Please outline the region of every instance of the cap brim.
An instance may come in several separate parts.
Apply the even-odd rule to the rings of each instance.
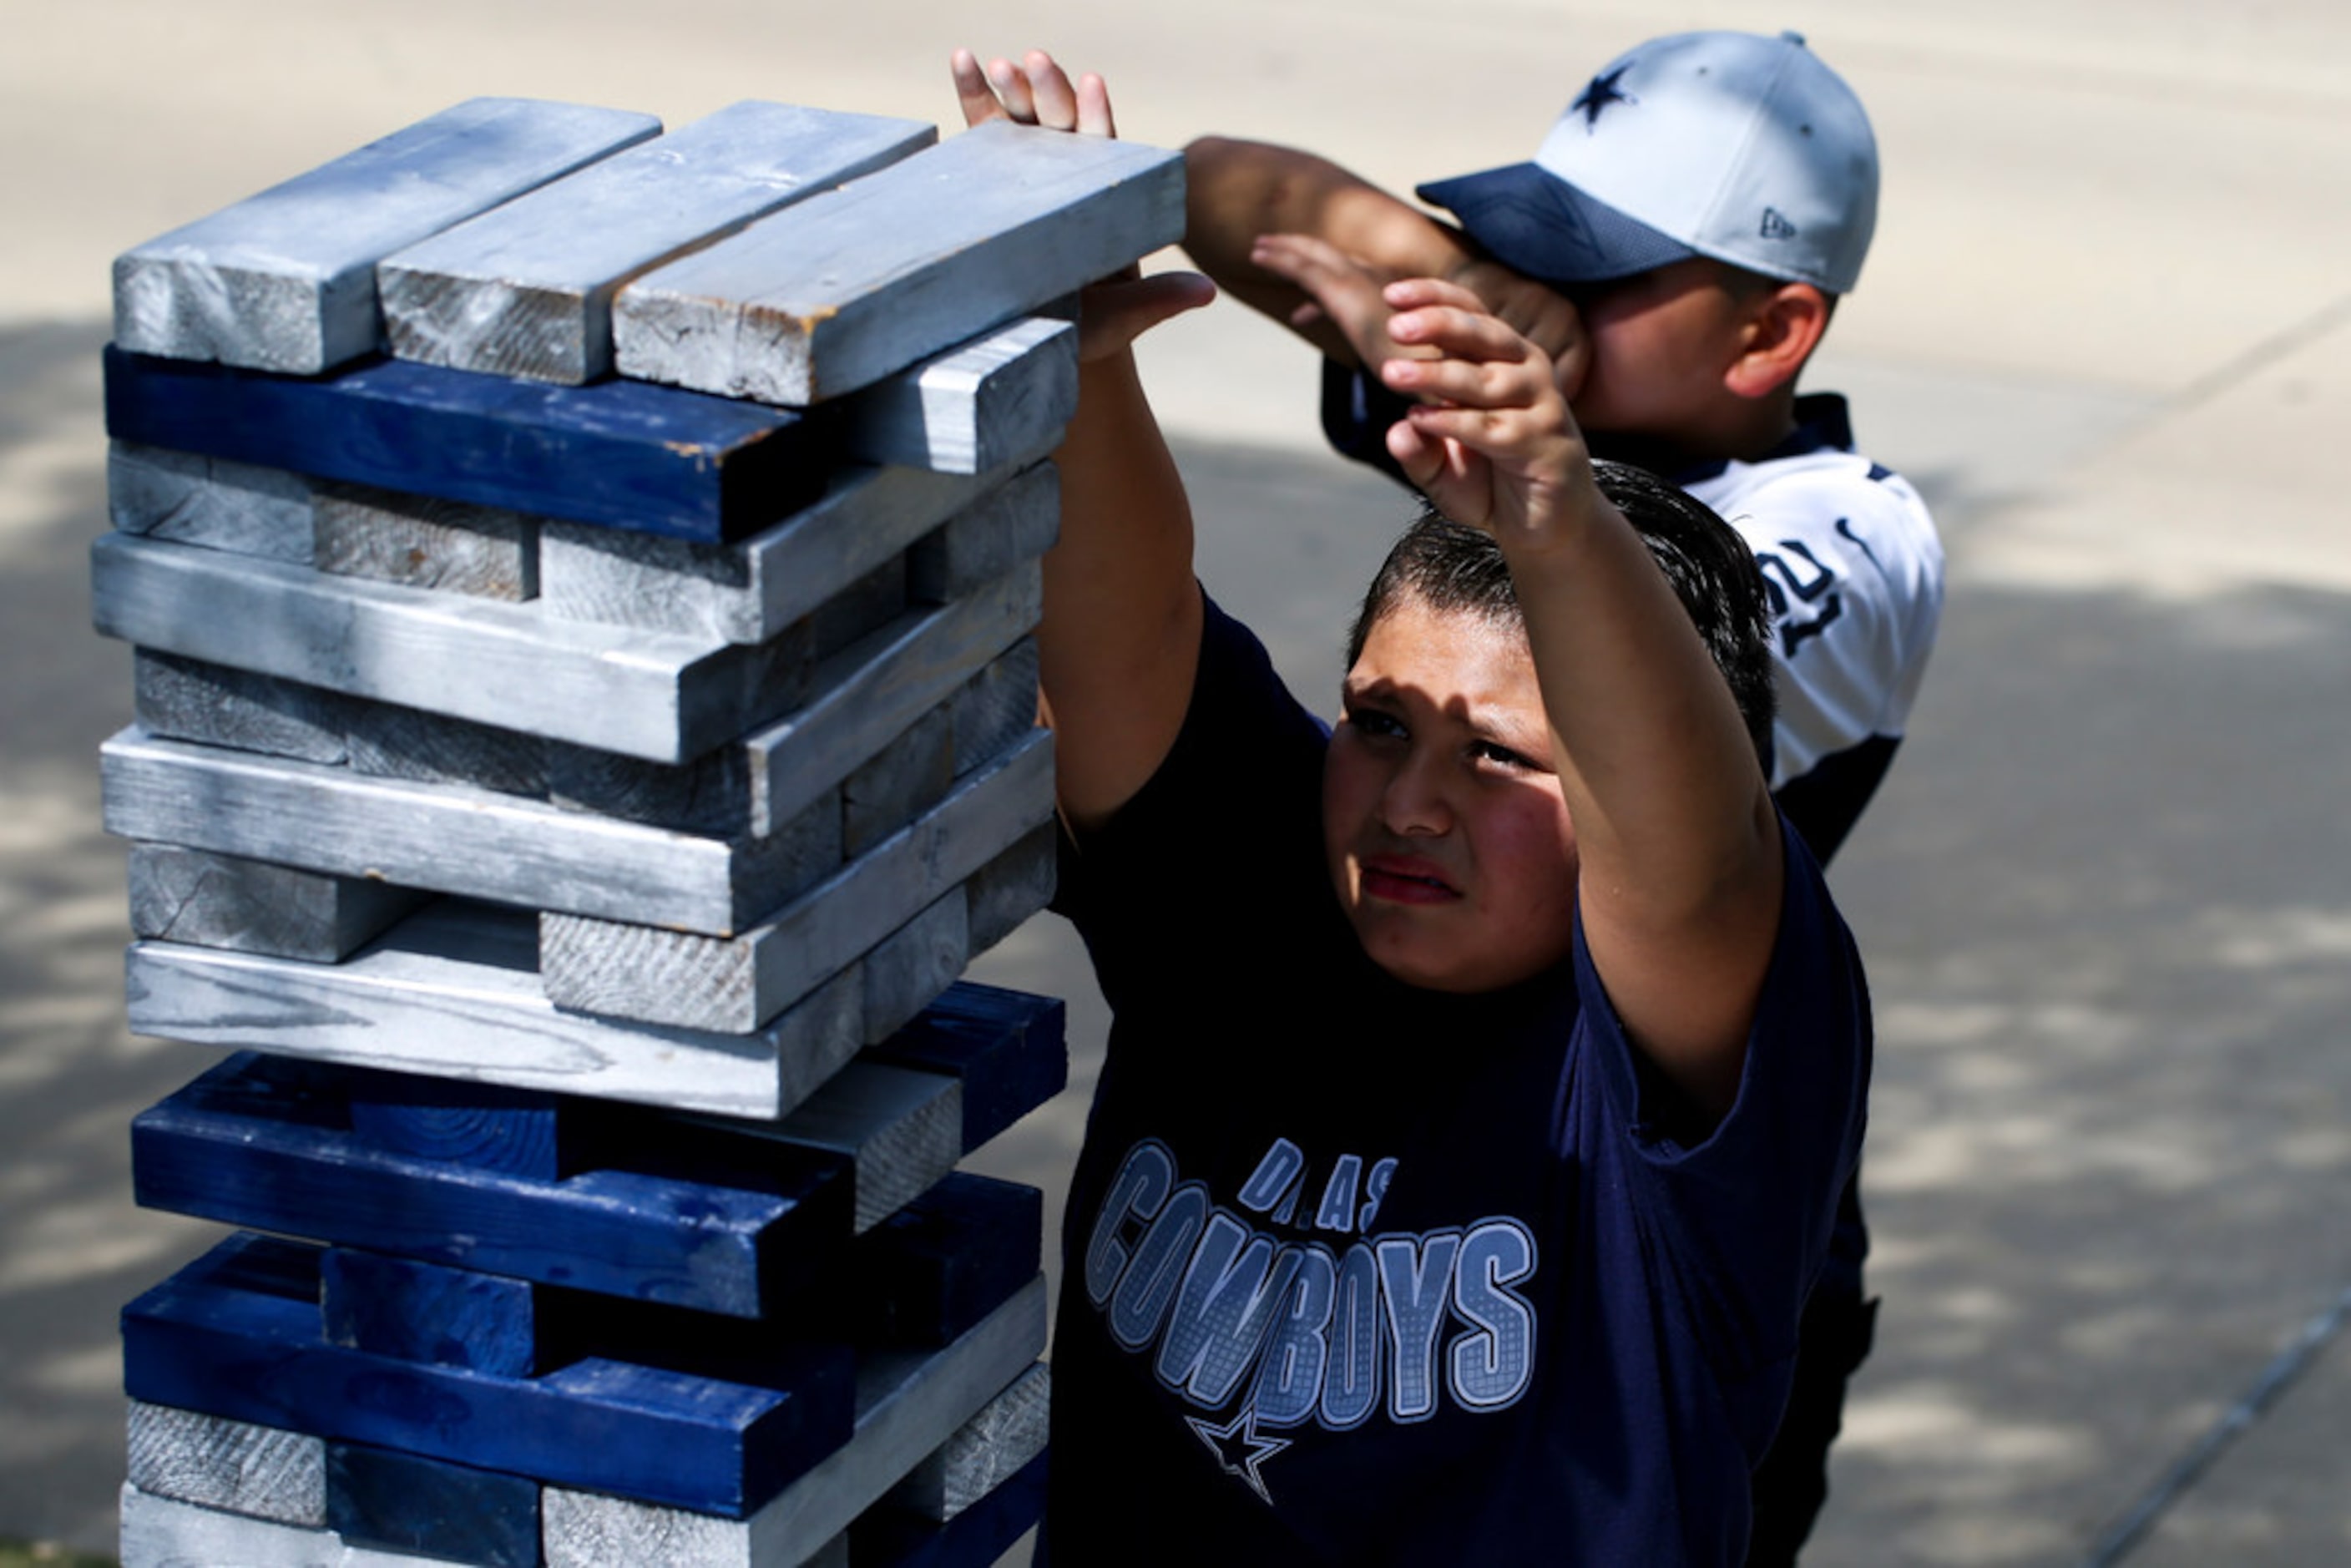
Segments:
[[[1466,232],[1487,252],[1513,269],[1541,281],[1562,284],[1593,283],[1632,276],[1697,255],[1695,250],[1587,195],[1535,163],[1527,162],[1421,185],[1417,195],[1453,213]]]

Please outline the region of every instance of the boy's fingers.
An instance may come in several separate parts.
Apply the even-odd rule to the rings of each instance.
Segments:
[[[1021,123],[1034,124],[1037,120],[1036,106],[1027,76],[1008,60],[998,58],[988,62],[987,75],[1006,117]]]
[[[1430,277],[1399,279],[1385,286],[1384,296],[1392,308],[1401,311],[1430,307],[1448,307],[1468,312],[1484,312],[1487,308],[1483,299],[1470,288],[1445,280]]]
[[[1493,363],[1457,359],[1427,359],[1397,357],[1385,360],[1378,369],[1382,382],[1396,392],[1476,408],[1527,408],[1534,400],[1536,389],[1516,365],[1497,367]]]
[[[1177,270],[1142,277],[1120,277],[1092,286],[1081,296],[1080,354],[1082,361],[1104,358],[1122,350],[1145,331],[1176,315],[1208,305],[1216,296],[1215,285],[1200,274]]]
[[[1076,90],[1061,67],[1045,52],[1032,49],[1024,57],[1024,67],[1037,123],[1044,128],[1066,131],[1078,130],[1079,109]]]
[[[974,127],[991,120],[1007,117],[977,59],[968,49],[957,48],[951,56],[951,75],[967,127]]]
[[[1089,72],[1081,78],[1078,85],[1077,108],[1077,128],[1081,133],[1114,139],[1117,134],[1107,85],[1100,75]]]

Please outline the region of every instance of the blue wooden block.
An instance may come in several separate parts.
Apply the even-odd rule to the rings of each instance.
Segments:
[[[342,1248],[331,1248],[320,1260],[321,1303],[326,1337],[335,1344],[379,1354],[517,1377],[530,1375],[538,1366],[534,1286],[523,1281]]]
[[[947,989],[911,1023],[864,1053],[872,1059],[956,1076],[963,1082],[964,1149],[973,1151],[1061,1092],[1067,1082],[1066,1007],[1061,999],[960,981]]]
[[[569,1173],[561,1161],[562,1102],[552,1094],[402,1072],[354,1071],[347,1090],[351,1130],[361,1141],[386,1150],[551,1180]]]
[[[827,418],[626,381],[565,388],[393,361],[371,360],[312,379],[131,354],[110,346],[104,354],[108,430],[118,440],[703,543],[745,538],[814,500],[835,461]]]
[[[350,1542],[434,1556],[486,1568],[537,1568],[539,1559],[539,1482],[529,1478],[481,1469],[408,1453],[343,1443],[329,1443],[326,1451],[328,1525]]]
[[[850,1560],[855,1568],[988,1568],[1042,1518],[1049,1477],[1050,1451],[1038,1456],[976,1503],[943,1525],[883,1504],[868,1511],[850,1529]]]
[[[853,1172],[836,1157],[707,1127],[683,1128],[647,1117],[627,1163],[548,1181],[370,1147],[350,1134],[344,1090],[350,1070],[246,1054],[231,1058],[132,1123],[134,1197],[144,1206],[467,1269],[746,1317],[758,1316],[796,1280],[820,1273],[840,1259],[852,1230]]]
[[[847,1440],[853,1428],[853,1356],[844,1348],[826,1359],[810,1353],[810,1375],[789,1393],[602,1360],[581,1361],[534,1379],[507,1378],[380,1356],[329,1343],[322,1335],[317,1248],[241,1234],[123,1310],[125,1387],[131,1398],[724,1516],[742,1518]]]
[[[1039,1189],[957,1171],[857,1239],[844,1264],[754,1321],[548,1287],[536,1291],[538,1354],[543,1366],[590,1356],[643,1363],[755,1386],[791,1387],[804,1375],[796,1359],[805,1343],[846,1343],[866,1350],[932,1349],[948,1344],[986,1319],[1036,1277],[1041,1256],[1043,1196]]]
[[[958,1170],[858,1239],[852,1250],[850,1278],[856,1318],[868,1340],[925,1347],[946,1344],[972,1328],[1037,1274],[1042,1249],[1042,1193],[1031,1187]]]

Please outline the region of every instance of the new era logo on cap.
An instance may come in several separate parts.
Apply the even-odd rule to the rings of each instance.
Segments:
[[[1625,277],[1697,254],[1841,294],[1855,282],[1875,226],[1878,161],[1867,118],[1853,91],[1792,33],[1773,37],[1719,31],[1677,35],[1639,45],[1588,80],[1530,162],[1421,187],[1422,197],[1451,209],[1470,235],[1499,258],[1531,276],[1570,284]]]

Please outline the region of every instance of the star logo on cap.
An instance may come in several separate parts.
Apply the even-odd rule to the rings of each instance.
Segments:
[[[1270,1506],[1272,1500],[1259,1469],[1266,1460],[1292,1445],[1289,1439],[1259,1436],[1255,1426],[1255,1411],[1252,1406],[1221,1427],[1197,1417],[1186,1417],[1187,1425],[1210,1450],[1225,1473],[1239,1477]]]
[[[1583,111],[1587,131],[1592,130],[1605,109],[1613,103],[1631,103],[1637,100],[1617,89],[1617,83],[1631,68],[1628,64],[1605,74],[1594,77],[1570,107],[1569,113]]]

